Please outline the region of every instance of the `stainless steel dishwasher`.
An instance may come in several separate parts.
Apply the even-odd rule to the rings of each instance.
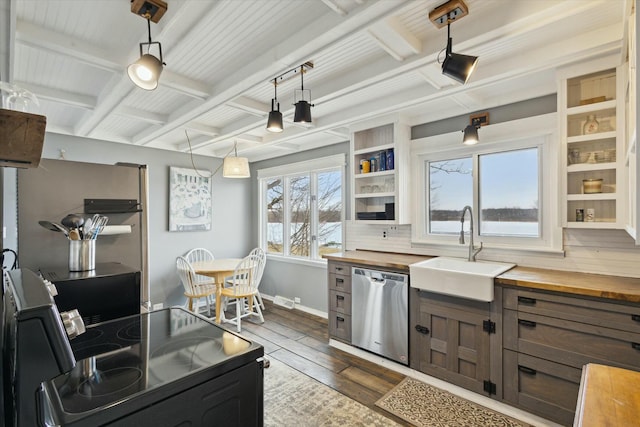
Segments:
[[[352,272],[352,344],[408,366],[408,275],[353,267]]]

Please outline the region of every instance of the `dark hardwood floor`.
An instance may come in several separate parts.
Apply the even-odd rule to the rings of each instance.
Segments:
[[[242,335],[263,345],[267,359],[276,359],[368,407],[373,410],[405,426],[411,425],[399,418],[375,406],[375,402],[401,381],[405,376],[330,346],[329,341],[327,320],[298,310],[293,310],[278,306],[265,299],[264,324],[257,324],[250,320],[242,321]]]

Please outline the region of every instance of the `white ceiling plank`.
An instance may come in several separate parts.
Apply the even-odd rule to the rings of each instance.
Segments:
[[[240,110],[258,117],[266,117],[270,109],[270,105],[260,102],[254,100],[243,96],[240,96],[228,102],[227,101],[226,105]]]
[[[339,15],[342,16],[346,16],[347,12],[336,3],[335,1],[331,0],[322,0],[322,2]]]
[[[256,144],[257,143],[261,143],[263,142],[263,138],[258,136],[247,134],[243,134],[235,137],[233,138],[236,140],[244,142]]]
[[[368,30],[368,34],[388,53],[397,60],[401,61],[412,55],[419,54],[422,49],[422,42],[403,25],[397,17],[391,17],[373,25]]]
[[[18,86],[28,90],[35,94],[38,98],[45,99],[55,102],[76,107],[92,110],[97,106],[97,98],[90,96],[46,87],[25,82],[18,81],[15,82]]]
[[[175,145],[178,151],[190,151],[195,150],[195,146],[202,143],[207,142],[212,138],[204,135],[189,136],[188,139],[185,134],[184,142]]]
[[[185,129],[204,135],[211,136],[218,136],[221,132],[219,128],[208,126],[207,125],[195,122],[191,122],[184,125]]]
[[[132,118],[149,123],[161,125],[167,122],[168,116],[138,109],[121,105],[114,109],[114,114],[115,114]]]
[[[345,18],[327,15],[317,19],[302,32],[293,29],[289,38],[279,46],[266,52],[226,79],[215,86],[220,89],[213,91],[214,95],[201,107],[168,124],[162,130],[140,134],[141,143],[149,141],[184,124],[216,105],[227,102],[242,95],[246,90],[256,85],[260,85],[269,80],[283,70],[307,61],[313,53],[329,46],[344,38],[361,31],[373,21],[384,18],[404,6],[402,1],[370,2],[353,11]],[[332,32],[327,32],[325,28],[333,28]]]
[[[69,36],[36,26],[28,22],[17,21],[16,40],[19,43],[33,48],[47,51],[72,58],[82,63],[96,68],[115,73],[121,71],[124,58],[120,57],[111,52],[108,52],[98,46],[93,45]]]

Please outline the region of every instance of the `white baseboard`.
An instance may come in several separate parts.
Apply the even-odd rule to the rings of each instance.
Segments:
[[[328,313],[326,312],[309,307],[296,303],[295,305],[295,309],[326,319],[328,319]],[[273,301],[275,297],[270,295],[266,295],[262,293],[261,294],[262,298],[273,302]]]
[[[560,425],[522,410],[468,390],[412,369],[406,366],[366,351],[330,338],[329,345],[331,346],[407,376],[411,377],[433,386],[449,392],[455,395],[522,421],[536,427],[561,427]]]

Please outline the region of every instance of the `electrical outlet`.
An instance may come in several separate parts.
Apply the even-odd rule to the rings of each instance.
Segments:
[[[382,239],[387,239],[388,235],[387,231],[385,229],[382,233]]]
[[[301,299],[299,297],[295,297],[294,300],[294,301],[296,304],[300,304],[301,303]]]
[[[155,303],[157,304],[153,304],[153,309],[154,311],[159,310],[161,310],[163,307],[163,303]]]

